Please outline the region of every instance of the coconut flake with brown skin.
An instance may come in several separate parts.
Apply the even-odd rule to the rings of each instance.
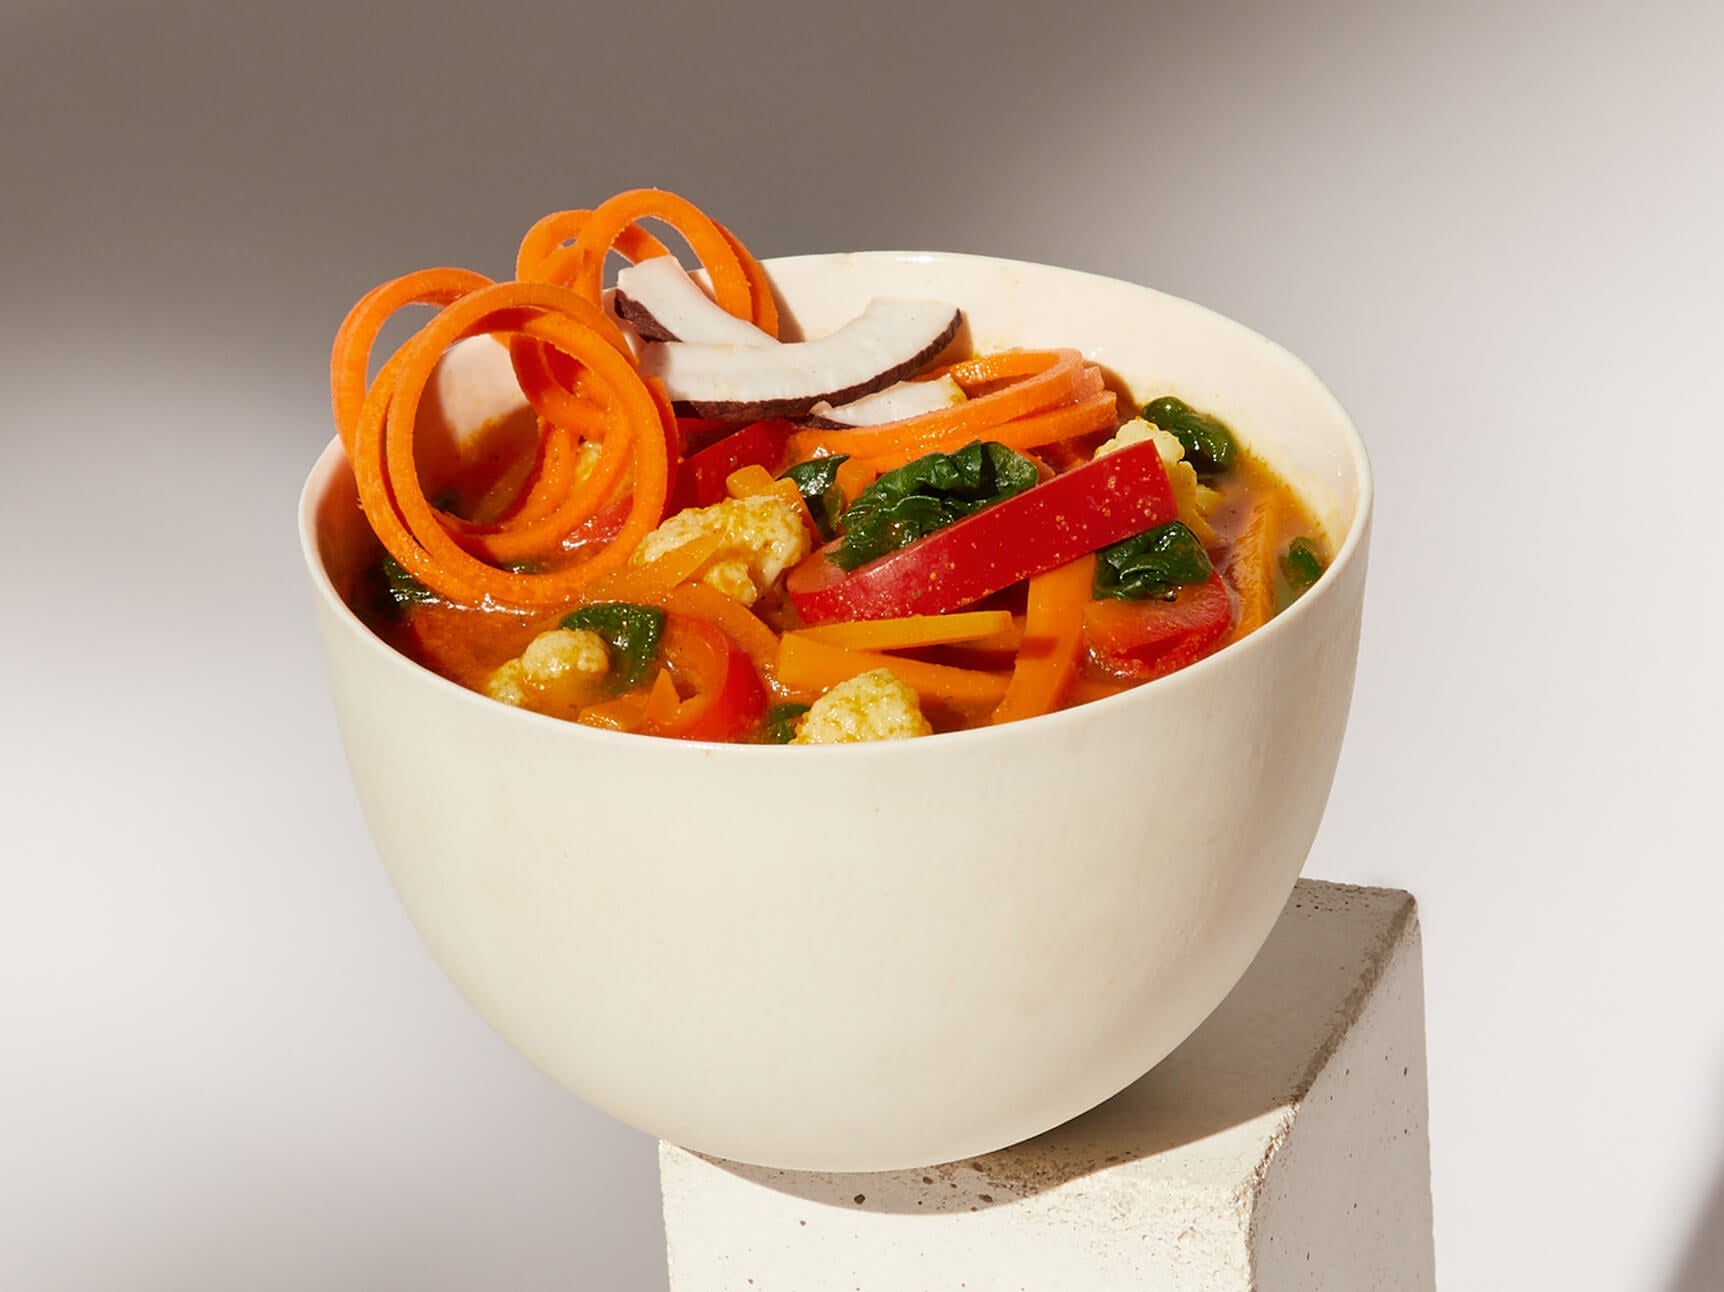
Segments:
[[[680,415],[735,420],[803,416],[819,401],[838,406],[889,386],[921,369],[951,343],[963,319],[958,308],[945,303],[875,298],[861,314],[828,336],[809,341],[762,346],[653,341],[643,348],[639,365],[643,375],[660,380]]]
[[[619,270],[611,304],[618,317],[630,324],[644,341],[672,341],[749,346],[777,345],[775,338],[748,321],[730,314],[711,299],[673,255],[652,257]]]

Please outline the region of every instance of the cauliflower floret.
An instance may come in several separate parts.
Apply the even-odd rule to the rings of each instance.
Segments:
[[[1096,449],[1093,457],[1097,459],[1147,440],[1154,441],[1168,475],[1180,521],[1188,527],[1205,547],[1213,546],[1219,538],[1206,519],[1219,500],[1219,492],[1199,483],[1194,468],[1184,461],[1184,447],[1173,433],[1152,424],[1141,417],[1126,422],[1115,435]]]
[[[730,499],[708,507],[685,509],[668,518],[639,544],[630,561],[646,563],[706,534],[721,533],[724,541],[701,572],[701,580],[745,605],[752,605],[790,567],[810,552],[809,535],[796,510],[779,496],[765,494],[739,499]]]
[[[609,650],[606,642],[599,634],[590,630],[558,628],[538,634],[524,650],[519,660],[526,682],[543,687],[566,678],[600,679],[609,671]]]
[[[490,698],[515,707],[527,707],[529,698],[524,682],[520,659],[511,659],[495,670],[485,682],[485,692]]]
[[[554,701],[573,688],[602,678],[608,673],[610,665],[608,648],[603,638],[591,631],[558,628],[544,632],[535,637],[518,658],[507,661],[492,673],[485,683],[485,693],[495,700],[518,707],[538,708],[536,701]]]
[[[799,722],[793,744],[850,743],[931,735],[933,729],[921,712],[918,694],[885,668],[858,675],[835,686],[813,704]]]

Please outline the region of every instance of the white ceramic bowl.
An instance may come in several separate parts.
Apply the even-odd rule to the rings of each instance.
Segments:
[[[1049,267],[957,255],[871,253],[782,259],[767,265],[792,318],[813,335],[840,325],[875,295],[943,299],[963,306],[977,347],[1075,345],[1120,376],[1139,401],[1170,391],[1224,418],[1304,493],[1337,548],[1332,567],[1300,603],[1247,639],[1184,671],[1107,701],[997,728],[872,745],[798,748],[702,745],[595,731],[504,706],[446,682],[382,645],[346,607],[339,592],[374,550],[339,443],[321,457],[303,492],[301,524],[336,710],[356,788],[379,853],[415,926],[465,998],[523,1055],[590,1103],[649,1133],[713,1155],[776,1167],[854,1171],[926,1165],[999,1149],[1086,1111],[1145,1073],[1196,1028],[1242,975],[1283,907],[1324,811],[1350,702],[1365,576],[1371,489],[1365,452],[1345,412],[1305,366],[1274,344],[1207,310],[1139,286]]]

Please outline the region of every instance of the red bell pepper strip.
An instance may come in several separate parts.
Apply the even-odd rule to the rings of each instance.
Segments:
[[[727,742],[743,739],[759,725],[769,704],[763,683],[748,656],[724,630],[707,620],[672,613],[667,618],[662,648],[665,664],[678,691],[688,693],[674,712],[663,718],[648,721],[642,728],[646,733],[692,740]]]
[[[1207,582],[1182,588],[1173,601],[1097,599],[1085,607],[1083,615],[1084,640],[1095,663],[1118,678],[1139,682],[1163,676],[1210,654],[1223,643],[1233,619],[1232,600],[1220,573],[1213,570]]]
[[[667,501],[667,515],[688,507],[705,507],[727,499],[726,480],[735,471],[748,466],[758,466],[775,474],[785,452],[786,441],[793,428],[786,420],[767,420],[753,423],[711,444],[689,457],[681,464]]]
[[[1177,508],[1156,444],[1147,440],[1077,467],[846,573],[819,550],[790,571],[785,585],[805,624],[948,612],[1114,542],[1176,518]]]

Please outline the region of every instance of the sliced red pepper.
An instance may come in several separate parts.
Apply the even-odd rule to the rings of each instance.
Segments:
[[[1176,518],[1176,505],[1156,444],[1146,441],[1078,466],[847,573],[818,551],[790,571],[785,587],[806,624],[950,612],[1041,572],[1069,562],[1099,548]]]
[[[647,722],[642,729],[650,734],[693,740],[727,742],[738,740],[752,732],[763,719],[768,703],[767,692],[746,652],[721,628],[707,620],[684,615],[668,614],[662,647],[664,662],[678,690],[686,696],[669,716]]]
[[[665,516],[690,507],[706,507],[723,501],[729,496],[724,485],[728,475],[743,467],[756,464],[772,472],[782,463],[787,437],[794,428],[784,420],[769,420],[749,424],[680,461],[665,507]],[[622,528],[629,514],[633,497],[625,496],[591,517],[566,544],[570,549],[612,540]]]
[[[667,503],[667,515],[686,508],[712,505],[727,499],[726,480],[735,471],[748,466],[759,466],[775,474],[785,453],[786,439],[794,428],[785,420],[767,420],[753,423],[709,445],[686,459],[681,465]]]
[[[1092,658],[1104,670],[1117,677],[1139,682],[1163,676],[1210,654],[1222,644],[1231,625],[1233,616],[1231,596],[1218,570],[1203,583],[1182,588],[1174,600],[1093,600],[1083,611],[1083,633]]]

